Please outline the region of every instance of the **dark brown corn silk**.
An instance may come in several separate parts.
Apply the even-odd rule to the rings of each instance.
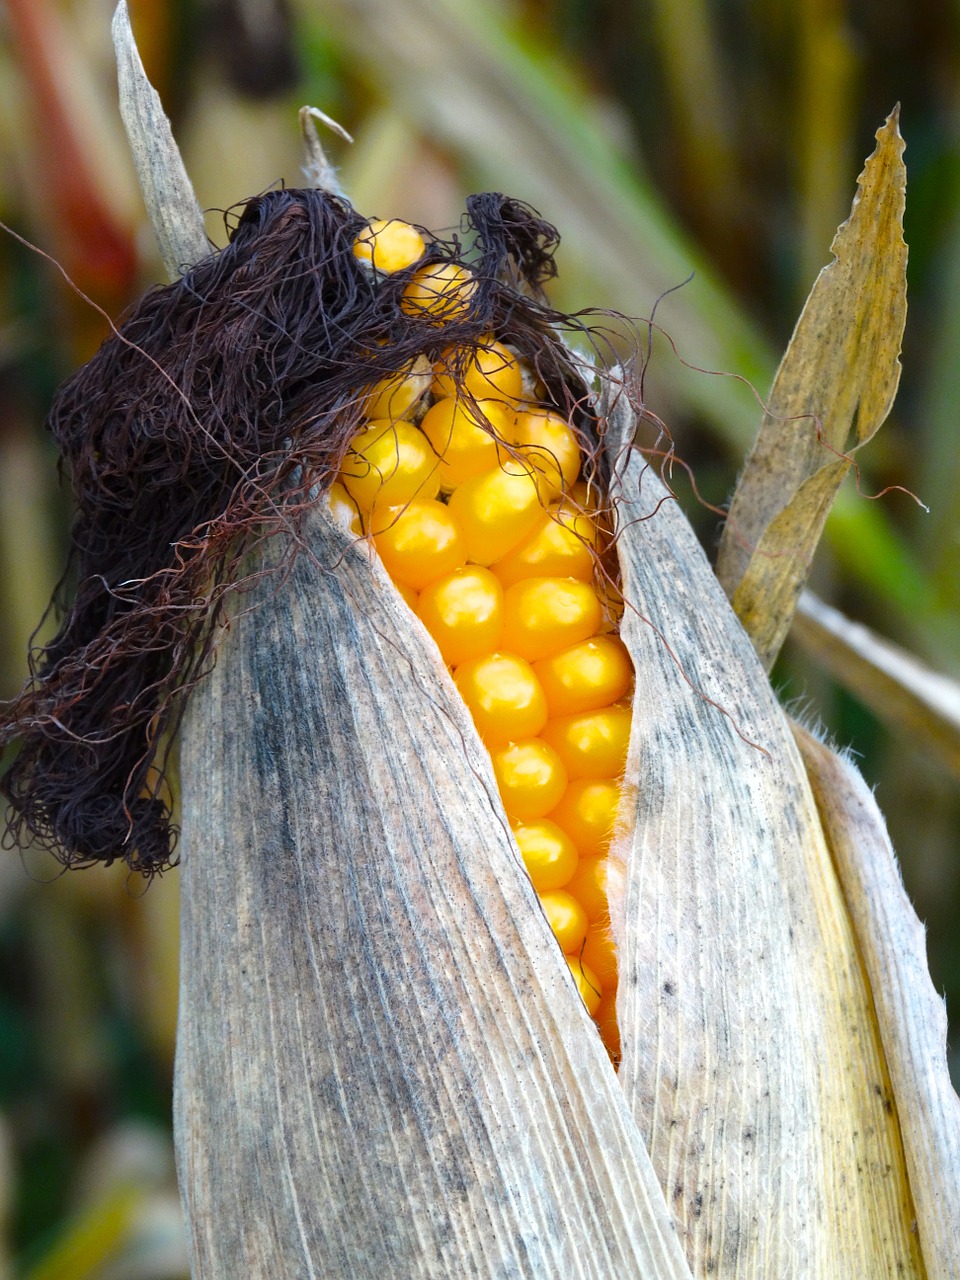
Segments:
[[[362,415],[362,389],[452,345],[470,345],[492,331],[530,363],[554,404],[567,414],[583,440],[589,478],[597,434],[583,385],[557,329],[585,330],[584,323],[546,307],[539,288],[553,273],[557,233],[526,206],[495,193],[470,197],[463,241],[430,240],[418,265],[447,260],[469,266],[477,282],[466,314],[443,326],[401,311],[400,298],[414,267],[379,279],[353,256],[353,242],[365,222],[345,200],[316,190],[282,190],[246,202],[225,248],[198,264],[176,283],[150,291],[90,362],[61,387],[47,420],[72,485],[76,511],[68,568],[54,604],[63,620],[54,641],[30,654],[30,681],[0,715],[0,742],[12,758],[1,785],[9,807],[7,840],[44,845],[70,866],[122,858],[144,874],[169,866],[175,838],[157,749],[174,728],[186,694],[212,660],[227,593],[244,586],[245,558],[256,543],[279,532],[296,535],[299,519],[336,476]]]

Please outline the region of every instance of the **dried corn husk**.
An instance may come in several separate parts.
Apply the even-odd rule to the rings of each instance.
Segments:
[[[832,502],[854,463],[854,452],[877,432],[892,407],[900,376],[900,351],[906,315],[906,246],[903,236],[906,176],[897,106],[877,133],[877,146],[865,163],[849,218],[839,228],[831,246],[833,260],[822,269],[808,297],[771,389],[760,429],[733,496],[718,555],[717,573],[767,670],[771,668],[786,635]]]
[[[654,474],[633,454],[617,501],[625,595],[640,612],[626,611],[622,633],[637,666],[637,689],[627,773],[637,799],[614,850],[622,862],[626,889],[613,911],[623,955],[618,1001],[624,1050],[620,1079],[671,1201],[694,1275],[782,1276],[923,1275],[896,1111],[858,944],[834,872],[802,761],[753,647],[729,608],[691,529]]]
[[[873,795],[854,766],[796,725],[794,730],[809,777],[846,904],[858,941],[863,967],[874,997],[876,1017],[899,1117],[917,1229],[928,1276],[955,1277],[960,1274],[960,1102],[951,1085],[946,1060],[946,1013],[942,998],[935,992],[927,967],[923,928],[905,893],[892,847]]]
[[[911,734],[919,747],[936,755],[955,775],[960,776],[960,681],[932,669],[921,660],[861,624],[852,621],[808,591],[801,595],[791,635],[818,663],[895,730]]]

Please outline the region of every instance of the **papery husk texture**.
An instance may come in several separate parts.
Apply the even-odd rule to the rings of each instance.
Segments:
[[[637,684],[627,778],[633,789],[613,851],[623,870],[624,895],[610,904],[622,962],[618,1003],[623,1048],[620,1083],[646,1140],[695,1275],[754,1277],[924,1276],[893,1093],[874,1011],[873,995],[791,730],[756,656],[678,506],[639,453],[620,453],[616,505],[626,610],[621,631],[636,663]],[[635,419],[623,396],[612,415],[611,445],[634,438]]]

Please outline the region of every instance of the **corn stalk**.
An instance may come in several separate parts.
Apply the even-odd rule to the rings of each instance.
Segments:
[[[960,1105],[946,1078],[943,1011],[926,971],[921,929],[904,897],[878,812],[852,767],[791,723],[774,698],[762,664],[676,504],[631,445],[637,421],[600,380],[614,467],[627,642],[638,673],[626,793],[613,853],[622,874],[610,900],[621,971],[618,1001],[624,1061],[613,1073],[516,856],[487,755],[436,650],[371,553],[318,510],[311,516],[289,575],[261,577],[219,644],[216,667],[193,696],[182,731],[182,946],[175,1133],[195,1276],[734,1276],[743,1277],[960,1276]],[[203,232],[178,153],[145,83],[121,3],[115,23],[126,117],[169,268],[189,262]],[[259,567],[283,560],[279,534]]]

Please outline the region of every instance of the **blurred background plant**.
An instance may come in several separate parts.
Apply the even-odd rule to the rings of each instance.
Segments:
[[[812,579],[821,596],[946,672],[960,675],[960,7],[927,1],[630,0],[129,0],[146,69],[165,100],[215,242],[224,243],[222,209],[259,190],[301,180],[296,108],[311,101],[341,121],[357,139],[352,149],[330,138],[344,186],[362,211],[443,228],[457,225],[467,191],[497,188],[531,201],[563,234],[555,302],[568,310],[600,305],[645,318],[660,301],[645,392],[696,478],[700,502],[678,468],[674,476],[681,500],[711,553],[719,523],[709,506],[728,499],[781,351],[850,199],[875,130],[899,99],[909,172],[910,306],[901,390],[893,418],[861,458],[863,494],[900,484],[922,496],[929,514],[898,491],[870,502],[850,488],[837,503]],[[170,872],[146,891],[119,868],[59,876],[57,865],[31,852],[0,861],[0,1276],[173,1280],[184,1273],[168,1120],[176,1009],[177,875]],[[27,647],[60,573],[71,512],[41,423],[56,384],[101,342],[113,318],[161,273],[117,117],[109,26],[114,0],[8,0],[0,10],[0,218],[37,248],[0,235],[0,696],[9,697],[24,679]],[[789,643],[773,677],[782,690],[854,750],[886,813],[909,891],[928,926],[933,980],[960,1011],[960,786],[955,772],[923,734],[887,726],[797,643]]]

